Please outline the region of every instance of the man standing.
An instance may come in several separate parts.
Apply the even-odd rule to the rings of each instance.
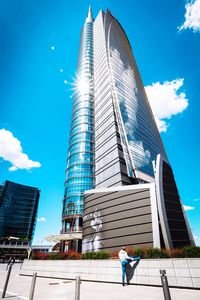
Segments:
[[[124,283],[126,271],[126,266],[132,261],[139,261],[140,259],[140,257],[135,257],[135,258],[128,256],[127,251],[126,253],[126,248],[123,246],[121,250],[120,250],[118,255],[121,262],[122,270],[122,284],[124,287],[125,283]]]

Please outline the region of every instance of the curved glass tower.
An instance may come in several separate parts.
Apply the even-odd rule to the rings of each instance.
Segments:
[[[92,18],[91,9],[89,8],[88,16],[82,29],[80,46],[78,64],[76,79],[74,86],[74,98],[69,145],[67,164],[66,175],[64,201],[63,199],[62,228],[62,233],[82,231],[83,196],[83,191],[93,188],[93,138],[94,115],[93,114],[93,20]]]
[[[62,219],[62,231],[65,235],[61,238],[67,241],[68,248],[81,249],[80,241],[83,224],[85,244],[93,244],[93,248],[99,245],[113,248],[121,245],[115,245],[116,236],[112,236],[113,241],[108,242],[107,230],[111,230],[111,236],[115,231],[118,236],[121,228],[115,228],[114,220],[116,216],[117,227],[123,218],[128,228],[124,231],[129,233],[130,245],[137,245],[136,238],[133,233],[133,228],[137,229],[138,241],[142,239],[142,244],[148,244],[146,240],[141,238],[149,231],[149,238],[152,244],[168,248],[180,247],[189,244],[194,244],[184,213],[175,180],[149,103],[145,91],[129,41],[122,27],[109,11],[100,11],[94,22],[89,8],[88,16],[82,29],[74,97],[73,109],[66,174],[65,190]],[[123,196],[131,189],[146,189],[146,184],[154,185],[154,201],[150,204],[146,199],[140,212],[134,208],[132,217],[127,218],[127,210],[122,209],[114,216],[114,212],[121,203]],[[114,201],[112,205],[107,209],[103,206],[109,203],[109,191],[118,203]],[[149,218],[142,221],[141,215],[145,215],[146,206],[150,206]],[[157,225],[152,228],[149,220],[154,218],[154,213],[157,214]],[[88,230],[96,232],[88,241]],[[128,202],[132,206],[135,197],[131,196]],[[87,193],[92,193],[92,197],[87,199]],[[117,197],[116,187],[120,192]],[[122,239],[119,235],[119,244]],[[134,226],[129,225],[134,221]],[[85,213],[91,209],[89,214]],[[101,213],[99,210],[102,204]],[[102,231],[97,233],[97,229]],[[84,209],[83,203],[85,198]]]

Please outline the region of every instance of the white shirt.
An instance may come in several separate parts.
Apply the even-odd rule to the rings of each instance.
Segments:
[[[119,259],[122,261],[123,260],[130,259],[130,258],[125,250],[120,250],[119,254],[118,255]]]

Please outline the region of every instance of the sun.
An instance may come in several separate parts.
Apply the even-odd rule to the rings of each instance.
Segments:
[[[74,82],[74,92],[79,94],[81,95],[88,94],[90,91],[90,81],[87,77],[81,76],[77,76],[77,77]]]
[[[87,76],[80,74],[82,75],[77,75],[76,77],[72,77],[72,81],[70,82],[66,80],[64,82],[67,86],[68,84],[68,90],[71,91],[72,91],[72,96],[71,94],[70,98],[73,98],[77,96],[81,96],[90,94],[90,93],[92,89],[92,82],[90,78],[91,77],[85,77]]]

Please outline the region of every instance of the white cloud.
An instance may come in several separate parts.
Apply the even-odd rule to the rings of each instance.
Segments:
[[[63,72],[63,68],[60,68],[59,70],[62,74]]]
[[[44,217],[38,217],[37,220],[37,222],[46,222],[46,218]]]
[[[182,112],[187,108],[188,104],[188,100],[184,92],[177,92],[183,84],[184,79],[176,79],[171,81],[166,81],[162,84],[159,82],[154,83],[151,85],[145,87],[146,92],[157,124],[158,128],[160,132],[166,132],[168,127],[168,120],[174,115],[178,114]]]
[[[64,83],[67,84],[69,82],[66,80],[64,80]]]
[[[15,171],[18,169],[25,169],[29,170],[32,168],[37,167],[41,167],[41,165],[39,162],[30,160],[27,154],[23,153],[23,150],[21,146],[21,142],[16,138],[13,136],[12,132],[9,131],[4,129],[0,129],[0,155],[4,160],[9,161],[12,165],[9,169],[9,171]]]
[[[194,235],[193,234],[194,241],[195,239],[196,246],[200,246],[200,236]]]
[[[52,51],[55,50],[55,46],[51,46],[51,49]]]
[[[192,206],[183,205],[184,210],[186,211],[190,211],[196,209],[194,208],[196,207]]]
[[[195,239],[196,246],[200,246],[200,236],[194,235],[193,234],[194,241]]]
[[[186,11],[184,17],[185,15],[185,20],[183,24],[178,28],[180,31],[188,28],[189,29],[193,29],[194,32],[200,31],[200,0],[193,0],[189,2],[185,5],[185,7]]]
[[[168,125],[166,121],[164,120],[159,119],[159,118],[154,115],[155,116],[155,120],[158,128],[159,130],[159,132],[166,132],[168,128]]]
[[[200,201],[200,199],[198,198],[196,198],[192,201],[196,202]]]

